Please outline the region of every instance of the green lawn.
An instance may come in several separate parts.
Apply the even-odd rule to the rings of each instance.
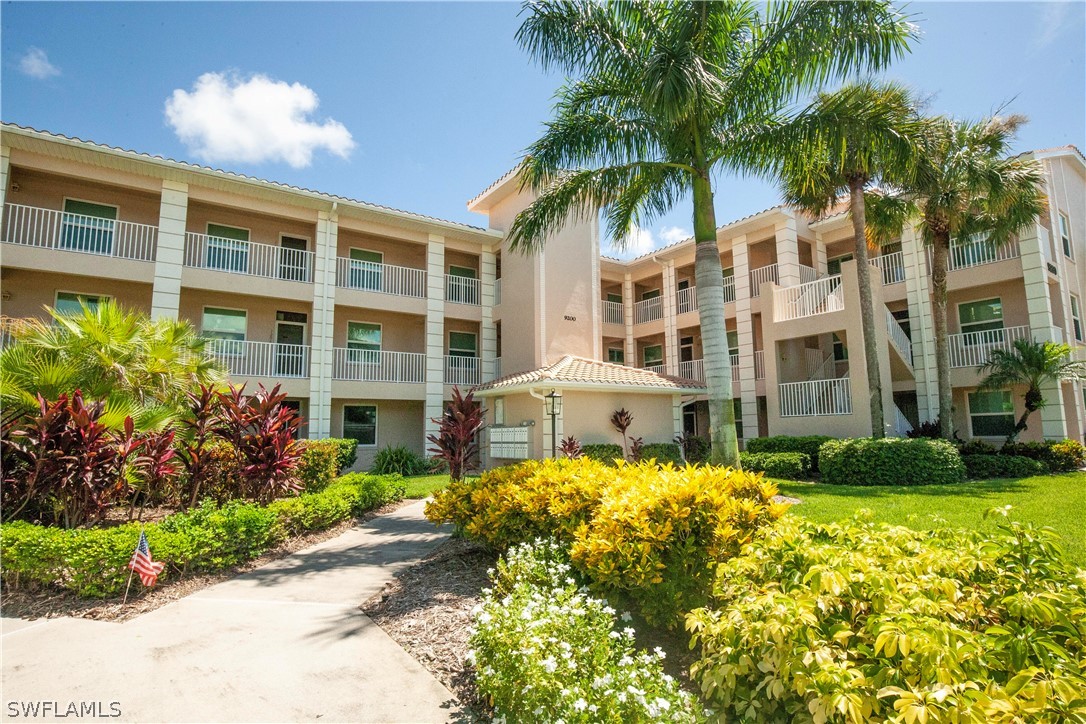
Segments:
[[[1012,519],[1052,527],[1062,536],[1065,548],[1072,562],[1086,567],[1086,472],[1017,479],[974,481],[953,485],[898,487],[837,486],[789,481],[778,481],[781,494],[801,499],[803,504],[792,507],[792,512],[817,522],[831,522],[847,519],[860,509],[871,510],[874,520],[924,530],[946,527],[992,529],[996,522],[982,519],[986,509],[1010,504]]]
[[[409,499],[423,499],[428,497],[436,491],[441,489],[447,486],[450,480],[448,473],[447,474],[434,475],[412,476],[405,479],[407,488],[405,497]]]

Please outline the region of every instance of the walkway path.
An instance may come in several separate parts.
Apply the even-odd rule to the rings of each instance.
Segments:
[[[62,709],[70,702],[100,702],[108,715],[111,702],[118,702],[122,716],[110,721],[207,722],[444,722],[456,716],[454,696],[357,608],[362,601],[379,591],[396,572],[416,562],[447,536],[423,518],[421,501],[353,528],[344,534],[123,623],[67,618],[32,621],[2,618],[2,719],[15,720],[11,702],[57,702]]]

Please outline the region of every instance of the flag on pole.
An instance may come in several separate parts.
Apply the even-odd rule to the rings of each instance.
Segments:
[[[164,563],[153,561],[145,534],[142,529],[138,544],[128,565],[129,568],[138,573],[144,586],[151,587],[156,583],[158,576],[164,568]]]

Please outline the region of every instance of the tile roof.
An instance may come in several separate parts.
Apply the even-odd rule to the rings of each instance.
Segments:
[[[703,383],[693,380],[660,374],[647,370],[566,355],[558,361],[548,366],[529,371],[506,376],[475,388],[475,392],[481,392],[552,384],[559,385],[641,388],[645,391],[660,391],[674,393],[703,393],[706,389]]]

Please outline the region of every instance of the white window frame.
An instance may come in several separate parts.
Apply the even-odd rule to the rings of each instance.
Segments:
[[[281,320],[275,319],[275,335],[277,340],[278,338],[279,325],[287,325],[301,327],[303,332],[302,338],[303,338],[301,345],[304,346],[308,344],[308,322],[296,322],[285,320]]]
[[[475,340],[474,348],[471,352],[470,358],[479,358],[479,336],[476,332],[457,330],[448,330],[447,342],[448,356],[469,357],[469,355],[462,354],[458,355],[453,355],[452,338],[453,333],[458,334],[471,335]],[[462,348],[454,348],[460,352],[466,352],[470,350]]]
[[[348,320],[345,330],[346,336],[344,347],[347,351],[346,356],[348,364],[364,364],[375,365],[380,364],[380,360],[384,339],[382,323],[362,320]],[[349,346],[351,342],[350,337],[350,327],[351,323],[372,325],[378,327],[380,334],[380,340],[377,350],[368,350],[360,348],[352,348]]]
[[[1007,436],[1003,434],[989,435],[979,435],[973,432],[973,416],[1003,416],[1010,414],[1012,426],[1016,423],[1016,413],[1014,409],[1014,396],[1012,391],[1007,389],[983,391],[978,389],[965,392],[966,402],[966,410],[969,423],[970,438],[1002,439]],[[1011,397],[1012,411],[1008,413],[973,413],[971,409],[971,396],[980,392],[991,393],[998,392],[1006,394]]]
[[[363,247],[351,246],[348,250],[348,283],[350,288],[362,291],[370,291],[381,292],[384,286],[384,252]],[[381,261],[375,262],[355,259],[351,257],[351,251],[359,251],[378,256]],[[352,283],[352,278],[356,273],[360,280],[370,278],[376,280],[376,285],[372,286],[361,283],[357,285]],[[355,267],[356,263],[360,265],[369,264],[375,264],[379,265],[377,269],[370,269],[364,266]]]
[[[1065,257],[1074,260],[1073,243],[1070,226],[1070,219],[1062,212],[1057,211],[1062,250]]]
[[[961,319],[961,307],[964,306],[981,302],[997,301],[1000,306],[1000,320],[1001,330],[1006,328],[1006,319],[1003,315],[1003,311],[1002,298],[998,296],[996,297],[988,297],[960,302],[955,305],[956,316],[960,333],[965,334],[973,332],[995,331],[994,329],[990,330],[972,330],[964,328]],[[975,322],[970,324],[976,325],[981,324],[988,324],[992,322]]]
[[[462,278],[468,278],[478,280],[479,276],[478,270],[472,267],[463,266],[456,264],[449,264],[447,274],[451,276],[456,276]],[[454,274],[452,269],[455,269],[472,272],[472,276]]]
[[[639,301],[648,301],[648,300],[661,298],[662,295],[661,288],[658,287],[646,289],[640,293],[639,297]],[[644,296],[647,294],[651,294],[655,292],[655,296],[649,297]]]
[[[380,415],[379,404],[366,402],[367,403],[345,403],[341,411],[341,433],[346,439],[346,409],[349,407],[370,407],[374,408],[374,439],[373,443],[365,443],[358,440],[358,447],[375,448],[379,446],[379,427]]]
[[[245,262],[244,269],[239,270],[227,267],[209,266],[207,268],[218,271],[223,271],[231,273],[247,273],[250,267],[251,261],[251,250],[248,246],[254,243],[252,240],[252,229],[247,227],[241,227],[230,224],[211,220],[205,221],[205,236],[207,240],[207,253],[211,248],[211,240],[213,239],[237,243],[238,244],[245,244],[244,252]],[[245,231],[248,238],[244,241],[226,238],[228,237],[215,236],[211,234],[210,229],[212,225],[238,230]],[[224,250],[235,253],[241,250],[235,248]]]
[[[1083,341],[1083,331],[1081,315],[1081,304],[1079,298],[1074,294],[1069,294],[1069,300],[1070,314],[1072,321],[1072,329],[1076,341]]]
[[[279,232],[279,245],[282,249],[282,243],[284,237],[306,241],[306,247],[305,251],[311,251],[309,248],[312,242],[312,238],[304,235],[287,232]]]
[[[105,203],[92,200],[68,196],[64,196],[62,200],[61,211],[61,216],[62,228],[65,226],[64,215],[68,214],[84,216],[73,212],[67,212],[65,209],[68,201],[89,204],[116,209],[116,218],[111,220],[113,225],[110,229],[110,237],[109,252],[100,255],[112,255],[116,238],[116,225],[120,220],[120,206],[115,204]],[[82,251],[86,253],[99,253],[101,252],[88,252],[84,250],[71,249],[73,250]],[[62,246],[61,249],[70,249]]]
[[[648,367],[650,364],[647,359],[647,355],[646,354],[649,349],[660,348],[660,355],[659,360],[653,362],[651,366],[658,366],[664,364],[664,358],[663,343],[658,343],[656,344],[647,345],[642,348],[641,361],[643,367]]]
[[[99,294],[87,292],[78,292],[65,289],[59,289],[54,292],[53,309],[56,310],[59,297],[60,294],[69,294],[74,295],[82,301],[84,297],[95,297],[101,301],[107,301],[115,299],[112,295],[104,294]]]
[[[206,311],[209,308],[231,311],[239,311],[244,313],[246,324],[245,337],[241,340],[223,340],[221,341],[245,342],[249,340],[248,335],[248,310],[244,308],[234,308],[225,306],[209,305],[204,305],[201,309],[201,316],[200,335],[203,336]],[[233,354],[243,354],[244,345],[240,345],[240,349]],[[232,353],[223,349],[222,354],[229,354]]]

